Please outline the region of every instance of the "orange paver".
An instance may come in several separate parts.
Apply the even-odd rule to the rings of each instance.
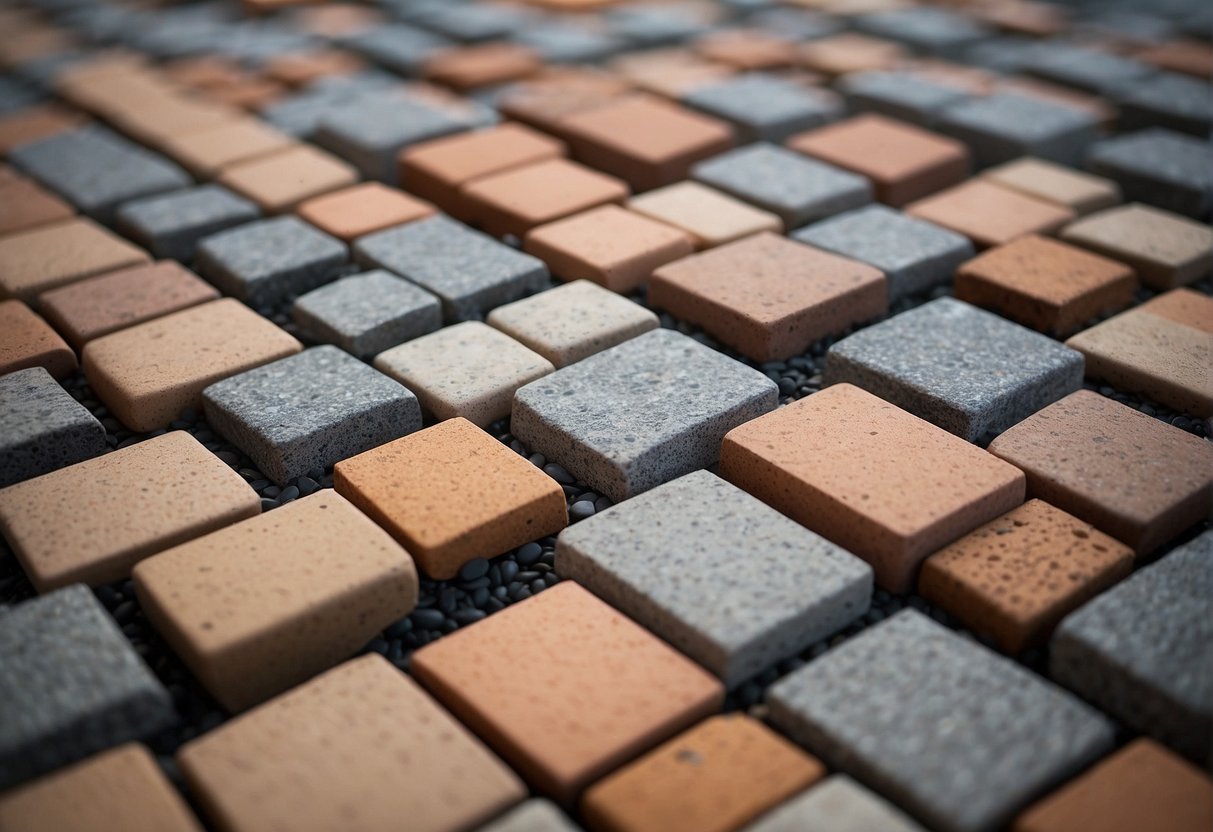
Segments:
[[[261,512],[258,495],[235,472],[186,432],[174,431],[87,461],[0,490],[0,528],[36,589],[44,592],[79,581],[95,586],[126,578],[136,562],[157,552]]]
[[[720,681],[575,583],[565,582],[414,652],[410,671],[442,702],[492,746],[538,791],[569,806],[586,786],[645,751],[722,707],[724,691]]]
[[[697,250],[709,248],[764,231],[781,232],[783,227],[781,219],[775,214],[759,209],[698,182],[686,181],[663,187],[634,197],[626,204],[630,210],[678,228],[691,236]]]
[[[442,580],[454,577],[463,564],[475,558],[495,556],[530,541],[559,532],[568,523],[564,494],[558,484],[533,465],[466,420],[457,417],[337,463],[334,472],[336,490],[391,533],[412,554],[419,567],[431,578]]]
[[[32,181],[24,178],[15,178],[10,181],[0,183],[0,235],[33,228],[73,217],[76,211],[67,203]]]
[[[340,189],[355,184],[359,178],[356,169],[333,155],[308,145],[299,145],[269,155],[229,165],[218,176],[217,181],[256,203],[265,213],[280,213],[290,210],[306,199]]]
[[[207,178],[215,177],[226,167],[276,153],[297,146],[297,141],[260,121],[250,118],[237,120],[216,127],[171,138],[163,143],[162,150],[197,176]]]
[[[1134,268],[1143,284],[1153,289],[1162,290],[1193,283],[1209,275],[1213,266],[1213,230],[1209,226],[1160,209],[1134,203],[1101,211],[1085,217],[1067,226],[1059,236],[1064,240],[1128,264]]]
[[[151,261],[149,255],[143,250],[123,240],[88,218],[77,217],[0,237],[0,298],[17,298],[30,302],[40,293],[92,275]]]
[[[365,61],[352,53],[337,49],[318,49],[307,51],[281,54],[267,61],[261,68],[263,75],[293,87],[300,87],[325,77],[351,74],[365,69]]]
[[[202,390],[211,383],[300,351],[303,346],[294,338],[235,299],[223,298],[161,317],[93,340],[85,346],[82,356],[83,370],[94,391],[122,423],[134,431],[149,431],[169,425],[186,407],[200,407]]]
[[[790,38],[781,37],[761,29],[734,29],[708,34],[696,40],[692,46],[698,54],[709,60],[728,65],[739,70],[769,70],[789,67],[796,63],[797,51],[794,43]]]
[[[1122,200],[1119,186],[1113,181],[1038,158],[1024,157],[1004,164],[983,173],[983,177],[1003,187],[1070,209],[1080,216],[1119,204]]]
[[[860,556],[873,566],[877,583],[894,593],[911,590],[918,567],[924,557],[1024,502],[1025,481],[1023,473],[981,449],[850,384],[838,384],[732,430],[724,437],[720,474],[788,516]]]
[[[614,102],[630,90],[631,86],[626,80],[603,73],[588,73],[580,69],[576,75],[522,81],[499,101],[498,108],[502,116],[564,139],[562,121],[570,115]]]
[[[637,89],[675,100],[693,89],[704,84],[722,80],[734,73],[734,68],[727,64],[707,59],[686,48],[671,47],[618,56],[609,63],[610,69]]]
[[[1015,238],[1029,234],[1050,234],[1059,230],[1076,216],[1070,210],[979,179],[974,179],[906,206],[906,213],[935,223],[967,236],[979,247],[989,247],[1009,242]]]
[[[426,61],[422,69],[422,74],[427,80],[446,85],[461,91],[516,81],[535,74],[542,68],[542,61],[536,51],[523,45],[506,42],[478,44],[441,50]]]
[[[88,120],[84,116],[72,110],[53,104],[41,104],[21,109],[0,118],[0,159],[15,148],[23,144],[43,139],[80,126]]]
[[[75,372],[78,366],[76,355],[68,345],[44,320],[21,301],[0,301],[0,375],[38,366],[44,367],[55,379],[63,379]]]
[[[811,70],[832,77],[854,72],[891,68],[895,63],[910,56],[905,48],[891,41],[855,34],[846,33],[810,41],[801,47],[799,56],[802,64]]]
[[[630,194],[627,185],[618,179],[566,159],[556,158],[477,179],[462,188],[460,195],[469,212],[471,221],[495,236],[513,235],[521,237],[533,228],[604,204],[624,202]]]
[[[436,211],[435,206],[378,182],[366,182],[308,200],[300,205],[297,212],[301,218],[324,231],[348,243],[363,235],[433,215]]]
[[[185,745],[176,756],[189,789],[210,819],[225,832],[368,830],[396,829],[405,823],[410,832],[460,832],[477,827],[525,798],[525,789],[516,776],[413,681],[376,654],[349,661]]]

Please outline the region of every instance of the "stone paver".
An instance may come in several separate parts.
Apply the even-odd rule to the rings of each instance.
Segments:
[[[461,832],[496,816],[525,797],[525,787],[509,769],[411,680],[376,654],[351,660],[184,746],[176,757],[191,793],[196,795],[205,815],[231,832],[253,832],[272,828],[314,832],[336,829],[363,830],[390,829],[407,817],[409,828],[418,832]]]
[[[796,133],[814,128],[841,116],[843,108],[841,99],[833,92],[813,88],[770,75],[747,74],[729,77],[695,86],[679,98],[683,103],[731,123],[743,141],[781,142]]]
[[[1070,224],[1061,233],[1061,238],[1132,266],[1144,285],[1157,291],[1193,283],[1210,274],[1213,257],[1213,229],[1175,214],[1140,204],[1131,204],[1097,212]]]
[[[358,176],[354,168],[332,155],[310,145],[299,145],[285,148],[273,153],[233,163],[224,167],[217,177],[218,183],[253,201],[266,214],[282,213],[290,210],[309,198],[350,186],[357,182]]]
[[[1114,180],[1119,184],[1128,200],[1142,202],[1189,217],[1207,218],[1213,207],[1213,173],[1209,161],[1213,146],[1208,137],[1198,138],[1160,128],[1153,128],[1103,140],[1091,148],[1088,164],[1092,171]]]
[[[980,248],[995,246],[1028,234],[1052,234],[1075,218],[1071,210],[980,179],[974,179],[911,204],[905,209],[908,214],[940,225],[967,236]]]
[[[45,225],[0,237],[0,296],[31,301],[40,293],[92,275],[148,262],[150,258],[145,251],[128,243],[88,218],[79,217]]]
[[[0,301],[0,376],[20,370],[36,367],[44,368],[55,378],[66,378],[76,371],[78,364],[75,353],[45,320],[34,312],[24,303],[18,300]]]
[[[0,156],[5,156],[16,147],[74,129],[85,123],[87,119],[77,111],[55,104],[39,104],[18,110],[0,117]]]
[[[510,42],[493,42],[440,50],[425,60],[422,76],[427,80],[465,92],[481,88],[503,84],[536,74],[543,66],[539,56],[533,48]],[[480,7],[474,6],[467,11],[474,11]]]
[[[1036,50],[1024,68],[1029,73],[1068,86],[1094,93],[1110,93],[1123,86],[1138,82],[1150,74],[1149,67],[1129,57],[1118,55],[1094,46],[1088,47],[1077,45],[1058,44],[1055,48]]]
[[[1120,188],[1111,180],[1033,157],[1025,157],[1008,162],[984,172],[983,177],[1002,186],[1072,210],[1078,217],[1120,204],[1122,200]]]
[[[972,93],[967,89],[957,85],[943,82],[926,75],[908,72],[875,70],[848,74],[838,81],[837,88],[844,95],[849,109],[853,112],[874,112],[924,127],[933,127],[940,113],[948,105],[970,98]]]
[[[220,231],[258,219],[261,214],[254,204],[218,185],[202,185],[197,187],[125,202],[116,212],[117,228],[158,257],[189,263],[193,258],[196,245],[204,238]]]
[[[777,215],[759,209],[716,190],[695,182],[685,181],[654,190],[631,198],[626,205],[630,210],[680,229],[692,237],[696,249],[710,248],[763,231],[780,232],[783,223]]]
[[[321,230],[348,243],[364,235],[427,217],[435,213],[435,207],[400,191],[377,182],[366,182],[305,201],[298,207],[298,215]]]
[[[199,177],[212,178],[229,166],[288,149],[295,144],[295,140],[265,123],[254,119],[241,119],[203,130],[190,132],[167,138],[162,145],[162,151]]]
[[[1114,726],[1091,707],[1021,667],[953,633],[915,610],[905,610],[851,639],[775,684],[769,695],[772,723],[832,766],[861,780],[939,832],[971,832],[999,828],[1038,793],[1071,777],[1111,748]]]
[[[1119,127],[1123,130],[1137,130],[1153,127],[1159,127],[1207,138],[1213,130],[1213,105],[1208,98],[1207,78],[1193,78],[1171,73],[1160,73],[1139,81],[1117,92],[1120,115]]]
[[[71,206],[31,180],[14,177],[11,181],[0,182],[0,234],[8,234],[71,218],[76,213]]]
[[[0,488],[100,455],[106,450],[105,430],[99,421],[60,386],[43,367],[37,366],[0,375]]]
[[[983,167],[1004,163],[1022,156],[1033,156],[1065,165],[1075,166],[1082,162],[1087,148],[1099,137],[1099,121],[1093,115],[1074,107],[1015,92],[996,92],[991,95],[962,101],[949,106],[941,113],[938,124],[940,130],[965,142],[971,149],[978,165]]]
[[[569,806],[585,787],[626,762],[721,708],[724,688],[705,671],[577,585],[567,581],[414,652],[410,671],[465,723],[486,740],[538,792]]]
[[[945,57],[958,55],[966,48],[990,36],[990,31],[980,23],[961,13],[944,8],[920,7],[911,6],[877,11],[857,17],[856,28],[863,32],[903,43],[915,50]]]
[[[549,800],[542,798],[531,798],[491,823],[478,828],[477,832],[580,832],[580,828]]]
[[[769,812],[758,820],[744,828],[744,832],[802,832],[807,829],[819,829],[834,832],[926,832],[920,826],[891,804],[843,774],[835,774]]]

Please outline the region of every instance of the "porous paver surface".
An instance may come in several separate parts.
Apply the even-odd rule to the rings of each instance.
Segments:
[[[0,182],[0,234],[7,234],[70,218],[76,213],[70,205],[32,181],[22,178],[15,178],[10,181]]]
[[[1120,125],[1124,130],[1136,130],[1155,126],[1207,138],[1213,130],[1213,106],[1208,97],[1208,76],[1213,73],[1200,72],[1196,79],[1175,73],[1165,72],[1151,76],[1117,92],[1118,105],[1121,112]]]
[[[565,582],[414,653],[411,673],[462,721],[490,744],[538,792],[569,806],[587,785],[720,708],[724,687],[702,669],[574,583]]]
[[[196,187],[126,202],[117,210],[116,223],[123,232],[158,258],[168,258],[187,263],[192,261],[197,243],[211,234],[258,219],[261,213],[253,203],[218,185],[203,185]]]
[[[871,563],[878,584],[894,593],[911,590],[919,563],[929,554],[1023,502],[1025,480],[1022,472],[972,445],[850,384],[838,384],[730,431],[721,448],[721,475],[781,512]]]
[[[106,450],[105,429],[95,417],[69,394],[40,366],[0,375],[0,488],[97,456]]]
[[[125,241],[88,218],[81,217],[66,220],[3,236],[0,240],[0,293],[10,298],[17,298],[30,302],[40,293],[92,275],[148,262],[150,258],[145,251]]]
[[[176,757],[191,794],[195,795],[206,817],[230,832],[284,829],[313,832],[337,829],[391,829],[405,819],[416,832],[459,832],[491,819],[526,797],[522,783],[506,766],[410,679],[375,654],[344,663],[185,746]]]
[[[1121,187],[1127,199],[1142,202],[1194,218],[1206,218],[1213,206],[1213,174],[1208,163],[1213,146],[1208,137],[1198,138],[1161,128],[1146,130],[1103,140],[1091,148],[1088,163],[1093,172],[1115,180]]]
[[[813,88],[773,76],[755,73],[723,78],[693,87],[679,99],[686,104],[732,124],[742,140],[781,142],[796,133],[814,128],[839,117],[843,110],[841,98],[832,92]]]
[[[721,192],[695,182],[684,181],[635,196],[628,201],[627,206],[632,211],[673,226],[690,235],[697,249],[709,248],[763,231],[780,232],[783,223],[777,215],[761,210]]]
[[[1117,205],[1121,202],[1120,188],[1111,180],[1034,157],[1027,157],[1011,161],[984,172],[983,177],[1011,189],[1070,209],[1080,216]]]
[[[1070,694],[947,629],[915,610],[905,610],[850,640],[775,684],[769,695],[772,722],[830,765],[878,790],[932,828],[947,832],[964,832],[999,828],[1040,792],[1071,777],[1112,748],[1113,723]]]
[[[215,177],[225,168],[244,161],[265,156],[290,148],[295,143],[291,137],[274,129],[267,123],[252,119],[227,122],[210,128],[165,138],[162,151],[199,177]]]
[[[958,102],[945,108],[940,117],[938,126],[942,131],[963,141],[971,148],[978,164],[982,167],[1004,163],[1023,156],[1032,156],[1049,160],[1060,164],[1077,165],[1083,161],[1086,150],[1099,136],[1099,122],[1094,116],[1077,108],[1014,92],[997,92],[991,95]]]
[[[974,179],[906,206],[908,214],[940,225],[967,236],[979,247],[984,248],[1004,243],[1028,234],[1050,234],[1058,231],[1075,217],[1071,210],[1000,186],[989,181]]]
[[[0,156],[6,155],[16,147],[76,128],[88,121],[77,111],[53,104],[37,104],[0,117]]]
[[[56,378],[65,378],[75,372],[78,366],[75,353],[55,330],[40,316],[19,300],[0,301],[0,375],[38,367],[44,369]]]
[[[676,332],[662,329],[650,332],[578,362],[517,390],[511,418],[511,432],[531,449],[555,461],[616,503],[684,474],[713,464],[719,459],[720,439],[731,429],[777,407],[777,386],[765,376]],[[677,399],[667,393],[673,386],[686,391]]]
[[[744,832],[802,832],[807,829],[834,832],[872,832],[877,829],[886,832],[924,832],[923,828],[894,806],[845,775],[834,774],[764,815],[758,820],[744,828]]]
[[[357,170],[332,155],[309,145],[299,145],[286,148],[274,153],[235,163],[225,168],[217,178],[218,183],[253,201],[264,213],[273,214],[288,211],[309,198],[353,185],[358,179]]]
[[[1130,204],[1092,214],[1066,226],[1060,235],[1063,240],[1079,245],[1132,266],[1144,285],[1156,290],[1162,290],[1195,282],[1210,274],[1213,257],[1213,231],[1207,226],[1169,212],[1138,204]]]
[[[873,70],[864,72],[849,73],[838,81],[837,88],[845,97],[849,109],[853,112],[874,112],[925,127],[933,126],[942,110],[950,104],[970,98],[971,91],[959,85],[950,84],[923,74],[907,72]]]
[[[348,243],[364,235],[427,217],[435,213],[435,206],[377,182],[366,182],[305,201],[298,208],[299,216],[323,231]]]
[[[1213,619],[1208,614],[1208,600],[1213,590],[1213,532],[1206,532],[1101,595],[1063,620],[1052,639],[1049,673],[1057,681],[1136,730],[1144,732],[1206,768],[1210,759],[1213,722]]]
[[[543,798],[531,798],[494,821],[478,828],[478,832],[580,832],[581,827],[577,825],[552,802]]]
[[[568,523],[564,494],[555,480],[466,420],[457,417],[338,463],[335,467],[335,489],[392,534],[405,547],[428,577],[440,580],[454,577],[465,563],[476,558],[498,555],[530,541],[559,532]]]
[[[175,722],[171,696],[135,651],[117,625],[87,587],[75,585],[0,611],[0,647],[6,660],[0,664],[0,690],[8,717],[0,726],[0,788],[6,789],[109,747],[155,734]]]

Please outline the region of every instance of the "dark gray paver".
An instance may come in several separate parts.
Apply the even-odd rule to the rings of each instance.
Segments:
[[[212,234],[260,218],[260,212],[255,204],[219,185],[207,184],[179,191],[130,201],[119,207],[116,217],[119,229],[151,252],[155,257],[171,259],[186,263],[192,261],[198,241]]]
[[[849,640],[775,684],[767,694],[773,723],[833,767],[858,779],[940,832],[976,832],[1001,828],[1029,801],[1076,773],[1112,748],[1113,728],[1109,721],[1072,695],[913,610],[905,610]]]
[[[946,107],[939,115],[937,126],[941,131],[961,139],[968,144],[980,166],[994,165],[1029,155],[1072,166],[1079,165],[1089,145],[1099,137],[1098,119],[1088,112],[1067,105],[1013,93],[996,93],[985,97],[970,99]]]
[[[308,85],[306,91],[270,104],[261,111],[260,115],[275,128],[289,135],[309,140],[313,137],[322,118],[348,106],[362,96],[400,85],[400,79],[386,72],[375,70],[369,70],[347,76],[331,76],[319,79]]]
[[[1053,42],[1035,52],[1023,67],[1029,74],[1096,94],[1110,94],[1142,79],[1154,72],[1151,67],[1132,58],[1092,48]]]
[[[476,42],[507,37],[538,21],[539,17],[532,11],[524,7],[502,4],[492,4],[434,3],[411,15],[410,21],[445,36],[464,42]]]
[[[1119,109],[1119,128],[1124,131],[1133,131],[1156,127],[1161,127],[1207,138],[1213,130],[1213,98],[1208,81],[1174,73],[1160,73],[1138,81],[1119,91],[1117,98]]]
[[[389,348],[435,330],[443,324],[441,302],[435,295],[385,270],[374,270],[343,278],[299,297],[292,306],[292,316],[302,336],[314,341],[333,344],[362,359],[368,359]]]
[[[746,22],[783,35],[792,40],[799,41],[823,38],[840,32],[846,28],[846,23],[842,19],[816,10],[791,8],[773,2],[765,4],[774,8],[764,8],[750,15]]]
[[[43,367],[34,367],[0,376],[0,488],[97,456],[106,450],[105,429],[93,415],[62,388]]]
[[[9,114],[24,108],[41,102],[46,97],[43,93],[31,85],[11,76],[0,76],[0,116]]]
[[[1091,170],[1116,181],[1121,187],[1127,201],[1138,201],[1196,218],[1206,218],[1213,208],[1213,144],[1207,139],[1201,139],[1162,128],[1154,128],[1104,140],[1092,146],[1088,162]]]
[[[426,61],[439,50],[453,45],[451,41],[435,33],[404,24],[393,23],[373,26],[343,41],[343,45],[394,72],[408,76],[414,76],[420,73]]]
[[[865,33],[903,43],[917,50],[939,56],[956,57],[966,48],[992,35],[990,30],[966,16],[945,9],[915,7],[861,15],[855,19],[855,27]]]
[[[1045,336],[953,298],[940,298],[856,333],[830,346],[824,373],[825,384],[850,382],[971,442],[984,441],[1081,387],[1084,367],[1082,354]]]
[[[853,112],[873,111],[927,127],[934,126],[940,112],[948,106],[971,98],[972,94],[960,88],[906,72],[870,71],[846,74],[837,84],[837,88],[844,96],[849,109]]]
[[[891,804],[845,775],[834,774],[765,814],[758,820],[744,828],[744,832],[805,832],[810,829],[824,832],[926,832],[923,828]]]
[[[755,73],[736,76],[698,86],[682,96],[681,102],[732,123],[743,141],[761,141],[780,142],[797,133],[817,127],[839,118],[843,111],[842,102],[836,94],[827,90],[812,89],[802,84],[768,75]]]
[[[65,765],[108,747],[153,735],[173,723],[175,715],[170,694],[146,666],[89,588],[76,584],[0,611],[0,714],[0,790]]]
[[[262,472],[279,484],[314,470],[325,469],[339,461],[418,430],[422,423],[420,407],[414,394],[394,380],[335,347],[325,344],[215,383],[203,391],[204,411],[211,426],[255,461]]]

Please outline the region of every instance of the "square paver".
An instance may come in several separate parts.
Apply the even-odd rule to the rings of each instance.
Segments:
[[[106,450],[105,430],[98,420],[59,385],[43,367],[32,367],[0,376],[0,488],[100,455]]]
[[[703,249],[726,243],[763,231],[778,232],[782,230],[782,222],[778,215],[761,210],[712,188],[689,180],[660,188],[631,198],[626,205],[630,210],[682,230],[692,238],[696,249]]]
[[[522,387],[515,393],[510,431],[533,452],[540,452],[616,502],[693,471],[714,464],[719,458],[720,440],[730,429],[777,407],[778,387],[764,375],[672,330],[659,329],[634,338]],[[685,391],[678,397],[669,396],[671,388]]]
[[[838,89],[844,95],[849,109],[854,112],[874,112],[925,127],[933,127],[944,107],[971,98],[972,93],[963,87],[942,82],[929,76],[900,71],[875,71],[851,73],[839,80]]]
[[[1098,48],[1075,45],[1057,44],[1052,48],[1037,50],[1024,68],[1030,74],[1071,87],[1097,94],[1108,94],[1144,79],[1153,72],[1148,66],[1130,57],[1115,54]]]
[[[534,75],[543,67],[540,57],[534,49],[519,43],[506,41],[484,43],[440,50],[429,57],[424,63],[422,75],[426,80],[466,93],[515,81]],[[479,7],[473,6],[468,11],[473,12]]]
[[[941,56],[955,56],[968,47],[990,36],[991,32],[986,27],[964,14],[943,8],[921,7],[910,7],[887,10],[859,16],[856,21],[856,28],[863,32],[903,43],[917,50]]]
[[[75,353],[53,328],[40,316],[19,300],[0,301],[0,376],[21,370],[36,367],[44,368],[55,378],[64,379],[76,372],[78,365]]]
[[[1128,200],[1138,201],[1193,218],[1206,219],[1213,208],[1213,170],[1209,164],[1213,145],[1207,137],[1197,138],[1161,128],[1154,128],[1103,140],[1092,147],[1087,162],[1092,171],[1117,181]]]
[[[875,829],[884,832],[926,832],[923,828],[890,803],[843,774],[834,774],[770,811],[745,828],[745,832],[801,832],[806,829],[820,828],[838,832],[870,832]]]
[[[1121,203],[1120,187],[1111,180],[1033,157],[1024,157],[983,172],[982,176],[1002,186],[1069,209],[1079,217]]]
[[[441,49],[451,46],[450,40],[437,34],[409,25],[388,22],[369,26],[351,35],[345,42],[346,47],[395,73],[408,76],[419,74],[427,58]]]
[[[10,181],[0,182],[0,235],[35,228],[42,225],[71,218],[76,213],[73,207],[30,179],[14,176]]]
[[[309,145],[299,145],[286,148],[270,154],[245,160],[226,166],[216,179],[218,183],[256,203],[265,214],[278,214],[291,210],[307,199],[355,184],[359,178],[354,168],[330,154]]]
[[[814,128],[840,117],[843,111],[841,99],[830,91],[816,89],[774,76],[758,74],[748,74],[730,77],[696,86],[680,97],[683,103],[731,123],[743,142],[760,141],[781,142],[796,133]]]
[[[1172,73],[1159,73],[1138,81],[1118,91],[1116,96],[1120,111],[1120,124],[1123,130],[1138,130],[1153,127],[1159,127],[1207,138],[1213,130],[1213,105],[1207,95],[1208,88],[1203,77],[1194,78]]]
[[[882,69],[890,69],[901,60],[909,57],[908,49],[893,41],[850,32],[843,32],[832,36],[811,40],[800,47],[800,60],[809,70],[823,74],[832,78],[850,73]]]
[[[323,231],[348,243],[364,235],[434,215],[436,208],[401,191],[376,182],[367,182],[311,199],[300,205],[298,211],[300,217]]]
[[[969,237],[977,247],[984,248],[1005,243],[1027,234],[1052,234],[1075,218],[1072,211],[981,179],[971,179],[950,189],[914,202],[905,208],[908,215],[933,222]]]
[[[77,128],[87,122],[87,118],[76,110],[56,104],[39,104],[17,110],[0,117],[0,155],[6,155],[13,149],[22,145]]]
[[[212,179],[226,168],[235,164],[290,148],[295,144],[295,139],[259,120],[250,118],[225,123],[205,130],[193,131],[167,138],[161,146],[162,151],[198,177]]]
[[[193,258],[197,243],[204,238],[220,231],[258,219],[262,214],[253,203],[217,185],[202,185],[197,187],[125,202],[116,212],[116,223],[122,232],[158,257],[189,263]]]
[[[40,293],[92,275],[148,262],[150,258],[146,252],[122,239],[88,218],[78,217],[10,234],[0,237],[0,293],[9,298],[16,298],[30,302]]]
[[[964,141],[972,150],[977,163],[983,167],[1007,162],[1022,156],[1034,156],[1067,165],[1076,165],[1081,162],[1088,147],[1099,135],[1099,121],[1093,115],[1077,108],[1031,96],[1012,92],[997,92],[988,96],[961,101],[946,108],[939,117],[938,126],[942,131]]]
[[[1208,226],[1159,209],[1137,203],[1104,210],[1083,218],[1065,227],[1061,233],[1061,238],[1132,266],[1144,285],[1156,290],[1161,290],[1193,283],[1208,275],[1213,267],[1213,230]]]

